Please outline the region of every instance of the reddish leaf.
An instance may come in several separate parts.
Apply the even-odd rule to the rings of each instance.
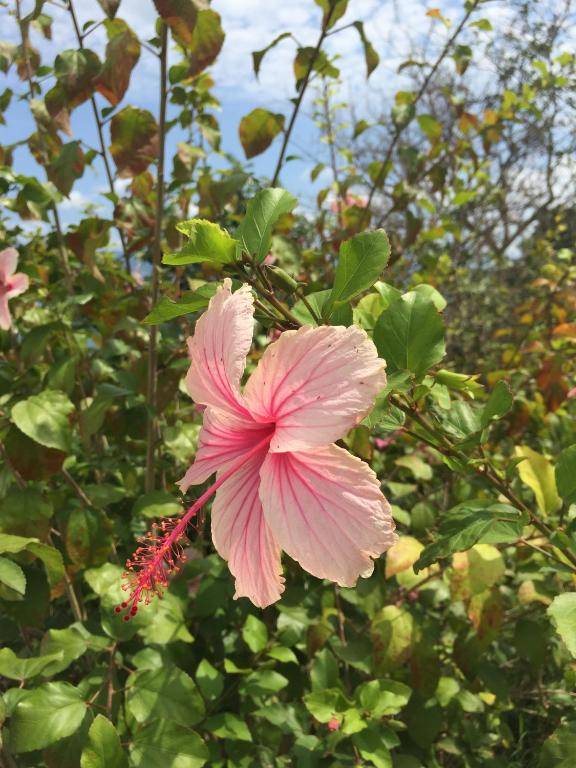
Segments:
[[[557,357],[553,357],[545,360],[537,376],[537,384],[545,400],[548,410],[553,412],[557,410],[566,398],[569,388],[562,371],[563,364],[561,358]]]
[[[260,154],[266,150],[270,145],[275,137],[280,133],[283,128],[285,117],[281,114],[277,114],[261,108],[257,108],[241,119],[239,127],[239,134],[240,140],[247,158],[251,158]]]
[[[221,16],[211,9],[199,11],[191,42],[188,46],[189,58],[190,63],[189,74],[193,76],[198,74],[215,61],[222,47],[225,37],[221,24]]]
[[[79,142],[73,141],[64,145],[58,155],[47,167],[47,174],[50,181],[55,184],[59,191],[66,196],[70,194],[74,181],[83,175],[85,164],[85,157]]]
[[[121,101],[129,85],[131,73],[139,59],[141,46],[138,38],[126,22],[120,19],[106,21],[105,24],[108,36],[108,42],[106,50],[106,57],[102,71],[96,83],[97,89],[114,107]]]
[[[192,45],[193,41],[193,33],[196,25],[198,14],[197,8],[193,0],[153,0],[158,13],[170,28],[177,42],[186,47]]]
[[[131,177],[143,172],[158,155],[158,127],[153,116],[149,111],[134,107],[128,106],[115,115],[111,122],[111,136],[112,140],[110,151],[118,170],[118,176],[123,177]]]

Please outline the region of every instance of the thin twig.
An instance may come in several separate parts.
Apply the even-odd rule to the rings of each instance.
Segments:
[[[412,103],[412,106],[416,106],[427,89],[436,72],[450,51],[455,41],[462,31],[468,20],[479,4],[480,0],[474,0],[471,4],[453,33],[446,43],[432,67],[425,78]],[[360,221],[361,226],[365,224],[370,211],[374,196],[384,179],[387,171],[387,167],[397,143],[407,124],[403,124],[397,126],[393,134],[384,159],[381,164],[380,169],[370,188],[366,206],[363,211]]]
[[[107,153],[103,132],[103,124],[100,118],[94,94],[91,94],[90,99],[100,144],[100,152],[104,165],[110,191],[113,196],[116,195],[113,178]],[[85,37],[99,25],[99,24],[92,28],[87,33],[83,35],[80,29],[72,0],[68,0],[68,9],[70,13],[77,38],[80,48],[84,48],[83,41]],[[127,249],[124,232],[117,222],[116,226],[121,242],[126,269],[129,274],[131,274],[131,267],[130,258]]]
[[[318,41],[309,62],[308,67],[300,87],[300,91],[295,103],[289,123],[284,135],[283,141],[274,174],[270,185],[274,187],[278,181],[285,155],[292,131],[294,127],[313,69],[325,38],[328,32],[330,21],[336,7],[336,2],[331,7],[323,21],[322,28]]]
[[[166,123],[167,87],[168,27],[163,23],[161,37],[160,76],[159,133],[159,148],[156,191],[156,214],[152,260],[151,293],[151,305],[155,306],[158,301],[160,276],[162,224],[164,201],[164,166]],[[148,410],[145,488],[147,493],[154,490],[155,479],[154,474],[155,452],[158,424],[156,411],[157,403],[157,326],[152,326],[150,332],[148,350],[147,402]]]

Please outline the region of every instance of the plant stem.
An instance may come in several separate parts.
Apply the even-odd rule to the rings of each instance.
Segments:
[[[110,191],[111,195],[116,195],[114,186],[114,182],[107,153],[103,132],[103,124],[100,118],[94,94],[91,94],[90,99],[97,130],[100,146],[100,152],[104,165]],[[82,35],[78,22],[73,3],[73,0],[68,0],[68,7],[73,23],[79,46],[84,49],[83,41],[86,35]],[[122,247],[125,264],[127,272],[131,275],[131,268],[130,257],[127,250],[124,232],[120,226],[116,224]],[[89,30],[91,33],[99,24]]]
[[[272,188],[276,185],[281,171],[288,144],[307,88],[313,68],[315,64],[328,31],[331,19],[337,3],[334,3],[331,7],[323,21],[321,32],[315,48],[309,62],[308,67],[301,85],[300,91],[295,103],[289,123],[284,135],[283,141],[271,184]]]
[[[163,209],[164,205],[164,174],[167,90],[168,27],[163,23],[161,35],[160,72],[159,137],[159,149],[156,194],[156,214],[152,260],[151,293],[151,306],[157,305],[159,294],[159,290]],[[148,348],[147,402],[148,410],[145,489],[147,493],[154,490],[155,478],[154,468],[155,458],[155,449],[158,427],[156,410],[157,402],[157,326],[151,326]]]
[[[419,413],[413,405],[405,405],[398,397],[390,396],[390,402],[401,410],[420,426],[424,430],[425,434],[418,433],[417,437],[448,458],[456,458],[466,463],[475,474],[487,481],[517,509],[527,515],[530,523],[549,540],[553,532],[551,528],[517,496],[509,485],[499,477],[494,467],[483,456],[484,466],[479,466],[472,464],[468,464],[468,457],[460,451],[440,432]],[[568,559],[572,566],[576,566],[576,557],[571,551],[556,544],[552,544]],[[428,436],[432,434],[433,440]]]
[[[454,32],[448,40],[442,50],[432,67],[425,78],[412,103],[414,107],[416,106],[427,89],[436,72],[450,51],[455,41],[458,37],[472,14],[481,0],[473,0]],[[366,225],[375,193],[383,182],[387,172],[387,166],[391,158],[395,148],[407,124],[403,124],[396,127],[382,163],[379,171],[370,188],[367,203],[360,220],[360,226]],[[379,221],[378,226],[382,226]]]
[[[54,201],[51,206],[56,230],[58,246],[67,288],[71,291],[73,282],[63,236],[57,207]],[[28,84],[30,101],[34,98],[34,93],[33,76],[28,51],[28,36],[25,30],[21,14],[20,0],[16,0],[16,15],[21,35],[22,47],[26,70],[26,77]]]

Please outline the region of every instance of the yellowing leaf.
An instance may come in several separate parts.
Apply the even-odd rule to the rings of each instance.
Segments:
[[[387,579],[399,573],[407,570],[411,568],[418,558],[424,546],[416,539],[410,536],[402,536],[394,546],[389,549],[386,555],[386,560],[385,575]]]
[[[518,472],[523,483],[529,487],[534,492],[539,510],[545,516],[558,510],[562,503],[557,491],[553,467],[547,458],[527,446],[515,446],[515,456],[525,458],[518,466]]]

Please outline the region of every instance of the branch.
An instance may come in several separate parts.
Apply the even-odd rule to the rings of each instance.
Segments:
[[[308,66],[297,100],[296,100],[289,124],[285,132],[283,141],[273,177],[270,185],[274,187],[278,181],[284,159],[285,154],[290,138],[293,129],[310,79],[310,77],[319,54],[324,40],[327,35],[330,22],[337,3],[334,3],[323,21],[322,28],[319,38]]]
[[[103,132],[103,124],[100,118],[94,94],[91,94],[90,98],[100,144],[100,154],[103,160],[106,174],[111,194],[115,196],[115,191],[113,178],[108,158]],[[79,46],[84,49],[83,41],[87,34],[83,35],[80,29],[73,4],[73,0],[68,0],[68,7],[73,23]],[[124,259],[127,272],[131,275],[131,269],[130,258],[127,250],[124,233],[120,226],[116,224],[122,246]],[[90,32],[94,30],[97,26],[90,29]]]
[[[156,214],[152,260],[151,295],[151,305],[158,303],[161,255],[162,222],[164,203],[164,171],[167,97],[167,75],[168,27],[163,23],[161,35],[160,72],[159,135],[159,148],[156,199]],[[157,404],[157,326],[152,326],[150,331],[148,351],[147,401],[148,413],[145,488],[147,493],[154,490],[155,476],[154,470],[155,456],[155,449],[158,427],[156,410]]]
[[[479,4],[480,0],[474,0],[471,4],[452,35],[448,40],[432,67],[425,78],[412,103],[414,107],[416,106],[427,89],[436,72],[450,51],[455,41],[462,31],[468,20]],[[375,193],[380,186],[385,177],[387,165],[391,158],[397,143],[407,125],[407,123],[396,128],[379,171],[370,189],[366,206],[362,215],[360,222],[361,226],[366,224],[366,218],[369,214]]]

